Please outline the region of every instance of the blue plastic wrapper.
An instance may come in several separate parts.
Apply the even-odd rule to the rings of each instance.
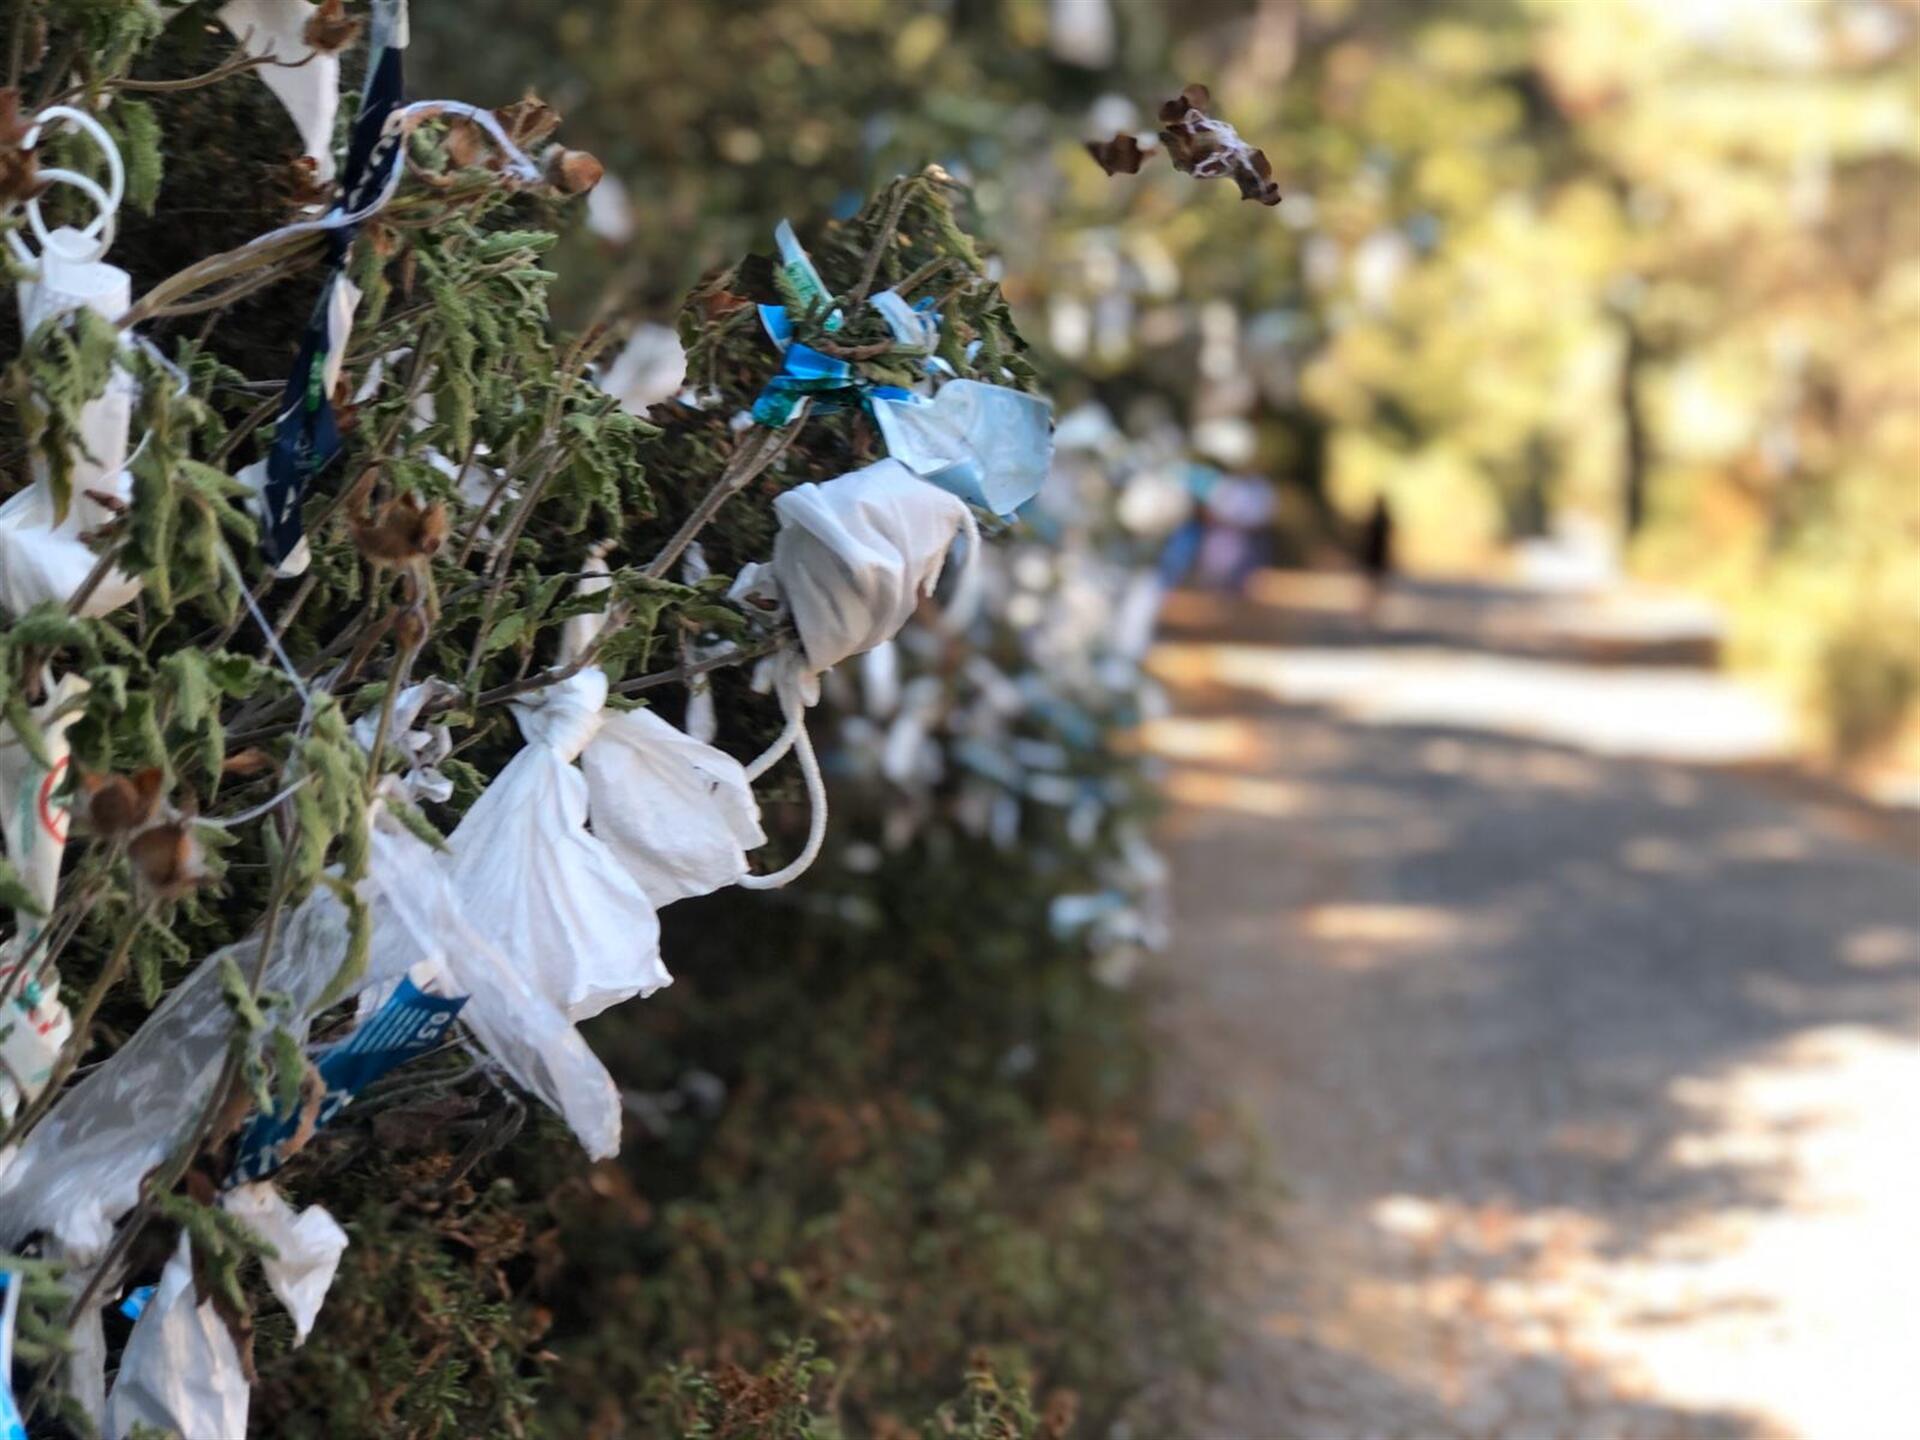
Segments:
[[[349,1036],[315,1056],[315,1066],[326,1086],[315,1127],[324,1126],[366,1086],[397,1067],[440,1045],[465,1003],[466,996],[445,998],[425,993],[409,979],[404,979],[383,1006]],[[258,1115],[243,1133],[229,1185],[265,1178],[283,1163],[282,1148],[300,1126],[297,1106],[291,1113]]]
[[[0,1440],[27,1440],[27,1430],[11,1385],[13,1338],[20,1296],[19,1291],[21,1277],[16,1272],[0,1273],[0,1293],[5,1293],[4,1307],[0,1309]]]

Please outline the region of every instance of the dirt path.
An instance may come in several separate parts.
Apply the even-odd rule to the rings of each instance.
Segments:
[[[1237,1259],[1225,1364],[1206,1435],[1314,1440],[1767,1437],[1904,1440],[1920,1435],[1920,891],[1909,856],[1859,834],[1843,813],[1694,760],[1755,757],[1774,741],[1748,698],[1700,670],[1588,668],[1536,643],[1495,645],[1476,606],[1428,625],[1417,600],[1387,643],[1360,635],[1341,601],[1272,595],[1169,641],[1155,660],[1176,701],[1149,741],[1168,763],[1179,936],[1169,967],[1173,1086],[1188,1102],[1236,1110],[1259,1136],[1290,1195]]]

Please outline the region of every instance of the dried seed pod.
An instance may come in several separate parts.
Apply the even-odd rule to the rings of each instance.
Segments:
[[[594,188],[604,176],[604,165],[589,152],[553,146],[543,155],[543,169],[548,183],[561,194],[572,196],[583,194]]]
[[[303,42],[316,51],[329,54],[337,53],[352,44],[359,36],[363,27],[362,21],[345,13],[343,0],[322,0],[302,31]]]
[[[158,767],[149,767],[130,775],[80,773],[77,782],[85,801],[84,819],[89,832],[103,839],[121,839],[151,824],[157,812],[165,773]]]
[[[1247,144],[1230,124],[1210,114],[1213,99],[1207,86],[1195,83],[1159,107],[1159,137],[1175,169],[1199,179],[1233,178],[1243,197],[1271,206],[1279,203],[1282,197],[1266,153]],[[1088,142],[1087,150],[1108,174],[1138,173],[1144,156],[1136,137],[1122,133],[1105,142]]]
[[[346,500],[349,508],[348,527],[362,555],[373,564],[386,568],[409,570],[438,552],[447,537],[450,522],[443,502],[424,502],[412,493],[394,497],[368,509],[367,503],[378,472],[373,468],[365,472]]]
[[[20,112],[20,93],[16,87],[0,87],[0,204],[11,204],[30,198],[40,190],[36,152],[23,148],[23,142],[31,127],[31,120],[22,120]]]
[[[205,877],[203,858],[189,821],[181,819],[154,825],[139,832],[129,841],[127,853],[137,880],[150,893],[163,900],[177,899],[191,892]]]

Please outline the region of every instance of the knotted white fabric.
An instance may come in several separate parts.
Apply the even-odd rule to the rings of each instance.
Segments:
[[[316,180],[327,182],[335,177],[332,143],[339,103],[340,62],[337,54],[317,53],[305,38],[305,28],[319,7],[308,0],[231,0],[218,11],[219,18],[239,40],[250,57],[273,57],[254,70],[285,108],[300,138],[304,153],[313,161]]]
[[[606,843],[588,831],[588,783],[573,761],[600,730],[608,683],[603,672],[590,667],[515,704],[516,718],[528,743],[500,772],[450,836],[454,888],[468,922],[533,975],[539,988],[574,1020],[586,1018],[635,995],[645,996],[672,982],[659,955],[659,927],[653,904]]]
[[[450,990],[467,996],[460,1017],[486,1051],[511,1078],[562,1116],[592,1158],[603,1160],[618,1153],[622,1121],[617,1086],[575,1028],[562,999],[550,993],[536,958],[497,946],[490,934],[470,923],[467,905],[454,889],[449,863],[383,811],[376,815],[370,838],[372,868],[377,875],[406,879],[384,891],[416,957],[441,964]],[[412,967],[396,962],[380,968],[396,975]]]

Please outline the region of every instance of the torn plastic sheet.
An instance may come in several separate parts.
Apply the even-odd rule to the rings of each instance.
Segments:
[[[261,953],[256,935],[209,955],[160,1005],[127,1043],[56,1103],[45,1119],[28,1134],[0,1181],[0,1244],[19,1244],[29,1233],[47,1231],[79,1259],[91,1258],[108,1243],[116,1221],[137,1202],[142,1177],[171,1153],[202,1112],[227,1053],[234,1018],[221,992],[221,967],[229,959],[250,975]],[[346,956],[347,920],[343,904],[322,889],[284,916],[262,978],[262,988],[289,997],[288,1027],[298,1035]],[[363,985],[394,978],[384,968],[390,948],[378,944],[383,916],[375,907],[375,942]]]
[[[868,403],[885,439],[889,455],[922,478],[998,515],[1008,516],[1032,499],[1046,479],[1052,456],[1051,407],[1044,399],[1009,387],[962,379],[949,380],[932,397],[871,395]]]
[[[211,1302],[198,1300],[193,1280],[189,1237],[183,1232],[152,1297],[135,1324],[121,1358],[118,1374],[107,1400],[104,1431],[108,1440],[125,1440],[137,1425],[146,1425],[164,1434],[219,1440],[246,1436],[250,1388],[231,1333]]]
[[[589,784],[573,761],[600,729],[608,684],[604,672],[590,667],[514,706],[526,744],[496,776],[450,836],[453,887],[467,921],[533,975],[538,988],[577,1021],[636,995],[646,996],[672,981],[659,956],[659,926],[653,903],[606,844],[587,830]]]
[[[307,1338],[332,1282],[349,1237],[324,1207],[316,1204],[297,1211],[270,1183],[257,1183],[239,1186],[222,1197],[222,1206],[274,1249],[276,1256],[262,1259],[263,1277],[294,1320],[296,1348]]]

